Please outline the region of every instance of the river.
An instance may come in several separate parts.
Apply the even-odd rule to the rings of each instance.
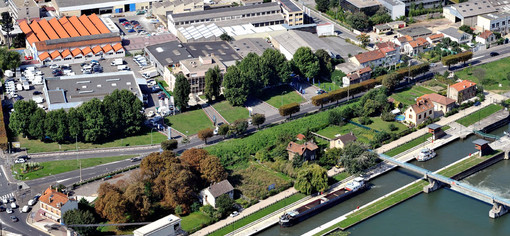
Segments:
[[[492,222],[488,216],[490,206],[448,190],[441,190],[429,195],[421,194],[414,198],[386,211],[379,215],[350,229],[354,235],[420,235],[419,233],[414,234],[414,225],[421,225],[423,235],[430,235],[432,231],[436,234],[436,225],[442,229],[448,227],[448,221],[443,219],[454,216],[460,218],[470,216],[466,211],[480,214],[476,220],[486,222]],[[371,187],[368,191],[358,195],[292,227],[282,228],[278,225],[269,228],[257,235],[300,235],[345,214],[359,206],[363,205],[395,190],[421,177],[412,172],[399,168],[370,181]],[[478,138],[473,135],[464,140],[457,140],[436,150],[437,157],[426,162],[410,162],[416,165],[434,171],[454,162],[476,151],[472,142]],[[451,205],[448,209],[449,199],[453,199],[454,203],[459,205]],[[456,234],[459,235],[474,235],[471,230],[466,230],[467,234]],[[452,235],[455,229],[453,225],[451,229],[446,235]],[[477,225],[466,222],[461,224],[469,224],[469,227]],[[462,223],[452,219],[453,224]],[[475,235],[488,235],[479,233]],[[457,212],[457,207],[462,209]],[[510,170],[506,176],[510,176]],[[510,226],[510,221],[506,225]],[[442,213],[446,211],[447,215]]]

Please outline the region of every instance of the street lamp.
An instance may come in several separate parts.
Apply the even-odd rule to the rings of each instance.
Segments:
[[[53,175],[51,174],[53,173],[49,173],[50,177],[51,175],[55,180],[55,187],[57,187],[57,180],[55,176]]]

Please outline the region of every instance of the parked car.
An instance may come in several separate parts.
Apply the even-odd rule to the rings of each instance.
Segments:
[[[13,210],[10,208],[6,208],[6,213],[11,214],[13,213]]]
[[[40,197],[42,195],[39,193],[35,195],[33,199],[37,201]]]
[[[17,208],[17,206],[15,202],[12,202],[10,205],[11,208],[13,209]]]
[[[119,23],[127,22],[128,20],[124,18],[119,18]]]
[[[231,217],[235,217],[239,215],[240,214],[236,211],[235,211],[231,213],[230,216]]]
[[[34,90],[33,95],[39,95],[43,93],[39,91],[35,91]]]
[[[16,159],[14,162],[15,164],[24,163],[26,162],[25,159]]]
[[[0,212],[6,211],[6,208],[4,206],[0,206]]]
[[[9,202],[14,202],[17,200],[13,197],[10,197],[9,200]]]
[[[481,105],[482,104],[478,101],[477,101],[472,105],[477,106]]]
[[[492,57],[497,56],[500,54],[497,52],[491,52],[490,55]]]
[[[27,213],[30,209],[31,208],[27,205],[25,205],[24,207],[23,205],[22,211],[23,213]]]
[[[12,222],[17,222],[19,219],[15,216],[10,216]]]
[[[37,200],[33,199],[31,199],[28,201],[28,205],[30,206],[34,206],[36,204]]]
[[[53,63],[50,67],[50,69],[55,69],[60,68],[58,65],[54,64]]]
[[[132,163],[133,162],[139,161],[142,159],[139,157],[134,157],[130,159]]]
[[[7,198],[3,198],[5,199],[2,199],[2,203],[4,204],[8,204],[8,202],[9,202]]]

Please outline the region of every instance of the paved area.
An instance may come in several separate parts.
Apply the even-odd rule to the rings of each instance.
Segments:
[[[140,50],[147,46],[153,45],[176,40],[175,36],[169,33],[163,33],[165,34],[150,36],[140,36],[129,38],[123,39],[122,43],[123,43],[125,49],[129,51],[133,51]]]
[[[260,114],[264,114],[266,117],[279,115],[278,109],[268,104],[257,98],[253,97],[249,97],[245,103],[245,106],[250,110],[251,108],[251,113],[253,114],[257,113]]]
[[[32,209],[31,213],[26,217],[26,223],[30,226],[38,230],[43,233],[50,235],[57,236],[67,236],[67,231],[65,227],[57,223],[42,216],[39,212],[40,208],[39,204],[36,204]],[[57,227],[52,229],[47,226],[54,225],[59,227]],[[19,220],[25,220],[25,218],[21,219]]]
[[[77,196],[93,197],[97,197],[97,193],[99,188],[101,184],[106,183],[115,184],[120,181],[122,180],[128,182],[129,182],[132,173],[133,173],[140,170],[134,170],[113,176],[113,178],[105,181],[97,181],[87,184],[81,186],[74,190],[74,195]]]
[[[338,37],[324,37],[320,39],[324,41],[331,47],[328,49],[337,53],[338,54],[347,61],[349,57],[349,55],[352,56],[356,55],[363,52],[364,52],[368,51],[360,47],[347,42],[342,38]]]
[[[307,101],[311,101],[312,97],[313,97],[317,95],[316,92],[319,88],[315,86],[314,86],[306,81],[300,80],[294,80],[291,85],[296,91],[297,92],[300,90],[304,90],[304,93],[302,94],[300,93],[301,96]]]
[[[200,101],[202,109],[211,121],[214,125],[214,123],[219,126],[219,125],[224,124],[229,124],[229,122],[225,120],[223,116],[216,111],[210,104],[201,102]]]

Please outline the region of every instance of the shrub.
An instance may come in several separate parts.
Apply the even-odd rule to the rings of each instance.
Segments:
[[[398,130],[398,127],[394,124],[392,123],[388,125],[389,130],[394,131]]]
[[[209,217],[213,217],[214,211],[215,211],[213,207],[210,205],[206,205],[201,207],[200,206],[200,211],[205,214],[209,216]]]
[[[369,117],[365,116],[361,117],[359,119],[360,124],[364,125],[368,125],[372,123],[372,121]]]
[[[300,106],[299,104],[294,102],[294,103],[287,104],[280,107],[279,110],[279,114],[282,116],[287,116],[287,115],[291,117],[292,115],[292,114],[296,113],[300,111]]]
[[[178,141],[174,139],[169,139],[171,140],[165,140],[161,143],[161,147],[163,150],[167,150],[170,151],[176,149],[178,146]]]
[[[389,112],[383,112],[381,116],[381,119],[385,121],[390,122],[395,120],[395,115]]]

